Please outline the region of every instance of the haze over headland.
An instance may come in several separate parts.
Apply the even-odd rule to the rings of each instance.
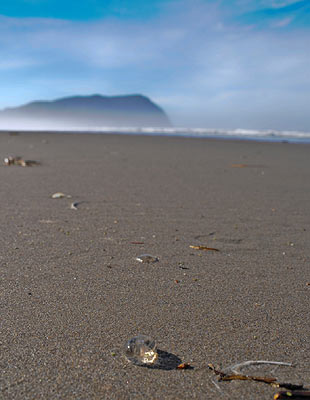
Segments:
[[[170,127],[170,122],[164,111],[147,97],[142,95],[112,96],[109,97],[96,94],[89,96],[74,96],[58,99],[51,101],[34,101],[18,107],[6,108],[0,112],[0,128],[5,129],[17,128],[20,129],[44,129],[81,128],[109,126],[112,127],[125,127],[129,126],[138,127],[148,126],[161,127]]]
[[[114,0],[107,2],[46,0],[42,2],[12,0],[2,2],[0,8],[0,45],[1,49],[0,74],[1,93],[0,108],[17,106],[38,99],[52,100],[78,94],[103,93],[110,96],[125,93],[145,93],[164,108],[176,126],[184,125],[197,127],[299,130],[310,131],[310,118],[308,110],[310,87],[309,69],[310,59],[310,2],[306,0],[234,0],[230,1],[208,0],[151,0],[147,2],[139,0]]]

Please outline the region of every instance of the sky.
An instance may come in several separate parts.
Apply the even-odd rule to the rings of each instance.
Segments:
[[[149,97],[166,111],[175,126],[234,129],[270,129],[310,131],[310,0],[0,0],[0,109],[27,103],[34,100],[50,100],[67,96],[98,94],[106,95],[143,94]]]

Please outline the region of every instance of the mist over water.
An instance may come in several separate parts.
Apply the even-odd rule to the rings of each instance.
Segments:
[[[0,132],[36,132],[54,132],[101,134],[106,134],[110,133],[117,134],[167,136],[173,136],[199,138],[209,138],[247,140],[281,142],[283,141],[290,142],[310,143],[310,132],[301,131],[281,130],[276,130],[234,129],[201,128],[179,127],[125,126],[117,126],[113,125],[107,126],[95,126],[91,123],[88,125],[80,126],[71,122],[65,121],[46,121],[42,122],[37,119],[29,120],[23,120],[19,119],[15,121],[9,120],[1,120],[0,127]]]
[[[286,129],[246,129],[239,127],[229,115],[223,114],[223,119],[227,126],[222,127],[209,127],[212,123],[212,117],[197,127],[196,123],[200,123],[198,117],[190,127],[190,121],[182,126],[181,121],[177,119],[178,125],[174,126],[166,112],[149,98],[140,94],[135,94],[116,96],[104,96],[97,94],[83,96],[77,95],[48,101],[44,100],[34,101],[17,107],[9,108],[0,111],[0,131],[38,131],[84,133],[92,133],[101,134],[105,133],[174,136],[205,138],[237,139],[275,141],[310,142],[310,131]],[[244,119],[242,123],[248,128],[249,124]],[[265,126],[253,124],[261,128]],[[228,125],[230,120],[232,128]]]

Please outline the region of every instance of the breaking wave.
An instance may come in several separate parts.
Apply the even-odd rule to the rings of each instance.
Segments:
[[[104,133],[135,134],[150,135],[173,136],[204,138],[241,139],[251,140],[278,141],[290,141],[294,142],[299,141],[306,142],[310,142],[310,132],[294,131],[268,130],[231,129],[182,128],[166,127],[161,128],[153,127],[144,127],[140,128],[132,127],[94,127],[96,128],[82,129],[80,128],[76,129],[72,129],[72,131],[79,132]]]
[[[238,129],[225,129],[172,127],[115,127],[111,126],[85,127],[84,128],[78,127],[48,127],[45,129],[42,125],[40,128],[36,126],[34,127],[27,127],[27,130],[19,126],[19,130],[26,131],[62,132],[81,133],[93,133],[102,134],[106,133],[127,134],[166,136],[178,136],[185,137],[208,138],[235,139],[240,140],[273,141],[275,142],[280,141],[297,142],[310,143],[310,132],[302,131],[271,130]]]

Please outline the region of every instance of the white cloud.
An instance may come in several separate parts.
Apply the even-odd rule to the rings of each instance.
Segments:
[[[273,0],[271,3],[271,7],[274,8],[281,8],[294,4],[299,3],[302,1],[298,0]],[[269,2],[265,2],[266,4],[267,7]]]
[[[267,9],[280,9],[297,3],[301,3],[302,0],[235,0],[237,6],[242,9],[243,12],[256,10]]]
[[[289,17],[285,18],[275,21],[270,25],[273,27],[278,28],[282,28],[287,26],[293,21],[293,17]]]
[[[28,60],[24,58],[25,59],[4,59],[0,60],[0,70],[4,70],[21,69],[27,68],[36,65],[36,64],[37,63],[32,60]]]

